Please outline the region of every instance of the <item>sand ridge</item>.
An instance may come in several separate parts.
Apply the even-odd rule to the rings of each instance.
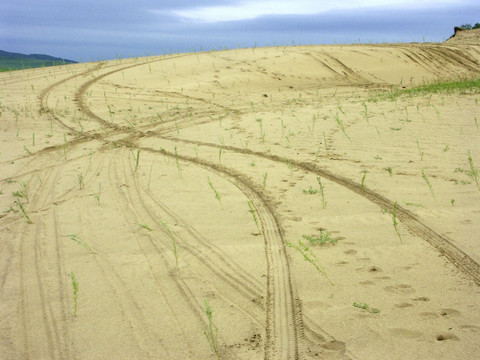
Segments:
[[[280,359],[349,358],[382,359],[475,357],[479,352],[479,318],[480,248],[478,244],[480,190],[468,175],[469,157],[479,166],[479,94],[430,94],[384,99],[379,94],[439,79],[479,76],[480,45],[450,41],[444,44],[395,44],[280,47],[173,55],[82,64],[0,74],[1,96],[1,214],[1,351],[7,359],[29,358],[88,359],[113,358],[211,358]],[[308,261],[292,245],[326,232],[337,242],[304,248]],[[210,327],[204,301],[211,305],[217,350],[213,350],[204,331]],[[319,264],[336,285],[331,285],[311,263]],[[78,295],[75,300],[71,275],[78,281]]]

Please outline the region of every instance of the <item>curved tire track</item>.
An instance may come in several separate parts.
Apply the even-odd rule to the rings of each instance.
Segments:
[[[423,239],[434,247],[454,265],[465,274],[469,276],[476,284],[480,286],[480,265],[467,254],[456,246],[454,245],[452,240],[445,236],[437,233],[427,225],[422,222],[419,217],[401,206],[397,205],[397,217],[410,232]],[[270,154],[229,146],[221,146],[214,144],[196,141],[175,139],[168,139],[168,140],[216,148],[222,148],[234,152],[258,157],[284,164],[286,160],[296,167],[310,173],[320,176],[354,192],[380,207],[380,208],[389,212],[393,211],[394,202],[375,192],[347,178],[335,174],[319,167],[315,164],[307,162],[301,162],[294,159],[280,157],[276,155]]]

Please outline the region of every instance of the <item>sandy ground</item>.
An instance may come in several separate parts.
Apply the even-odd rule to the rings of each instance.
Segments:
[[[480,189],[469,175],[469,153],[475,166],[480,168],[480,94],[449,94],[403,95],[392,101],[376,95],[394,87],[409,87],[433,80],[479,75],[480,44],[476,41],[449,41],[443,44],[398,44],[260,48],[142,58],[0,73],[0,284],[0,354],[2,359],[210,359],[471,359],[480,357]],[[312,246],[304,237],[317,237],[321,231],[335,242]],[[210,345],[207,305],[211,310],[212,330],[217,354]]]

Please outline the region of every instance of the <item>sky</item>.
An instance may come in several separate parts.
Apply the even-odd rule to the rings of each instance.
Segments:
[[[441,42],[452,36],[454,26],[480,22],[480,1],[474,0],[282,0],[275,1],[259,0],[136,0],[0,0],[0,50],[30,54],[45,54],[78,61],[93,61],[110,59],[218,49],[261,46],[395,42]]]

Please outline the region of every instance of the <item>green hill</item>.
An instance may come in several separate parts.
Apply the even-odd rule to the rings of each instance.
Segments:
[[[31,68],[43,67],[76,63],[75,61],[64,59],[59,58],[47,55],[39,54],[31,54],[29,55],[17,53],[13,53],[0,50],[0,71],[7,71]]]

